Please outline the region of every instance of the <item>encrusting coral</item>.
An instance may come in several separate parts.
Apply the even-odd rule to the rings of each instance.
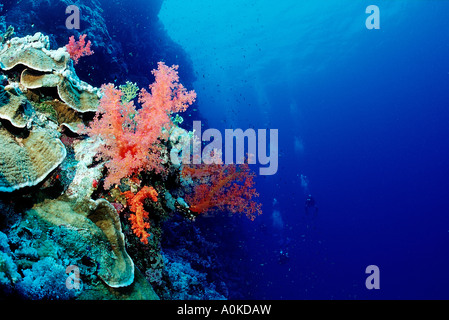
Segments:
[[[29,69],[25,69],[22,73],[20,79],[20,84],[29,89],[49,88],[53,87],[57,88],[60,99],[75,111],[83,113],[86,112],[94,112],[97,110],[98,98],[98,93],[96,89],[76,78],[72,70],[65,73],[55,73],[51,74],[43,73]],[[89,90],[85,90],[84,88],[89,88]]]
[[[79,112],[96,112],[99,96],[99,90],[79,79],[74,70],[69,53],[63,47],[56,50],[50,50],[49,39],[40,33],[36,33],[35,35],[22,38],[14,38],[8,41],[8,45],[3,46],[0,50],[0,68],[6,71],[11,70],[17,66],[21,65],[26,67],[21,74],[20,81],[24,88],[33,89],[52,87],[56,87],[61,100],[73,109]]]

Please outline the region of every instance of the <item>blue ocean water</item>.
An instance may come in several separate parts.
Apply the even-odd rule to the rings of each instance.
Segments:
[[[168,65],[178,64],[181,83],[197,92],[197,101],[184,116],[183,128],[191,129],[195,120],[201,120],[205,129],[258,129],[279,130],[278,169],[274,175],[257,176],[256,182],[264,212],[253,221],[237,215],[198,216],[194,224],[175,216],[162,227],[161,248],[152,250],[167,266],[158,266],[159,276],[145,274],[158,279],[162,299],[225,297],[231,299],[448,299],[449,239],[449,43],[448,0],[283,0],[276,2],[261,0],[160,0],[110,1],[85,0],[77,2],[83,13],[81,33],[87,33],[96,53],[81,60],[75,69],[80,78],[96,86],[111,82],[118,86],[128,79],[143,87],[152,82],[150,71],[162,60]],[[66,1],[18,2],[6,0],[1,4],[0,29],[12,24],[18,37],[41,32],[48,35],[53,49],[65,45],[73,31],[65,27]],[[15,225],[10,217],[20,216],[5,204],[10,196],[2,193],[0,225]],[[134,260],[144,266],[150,258],[141,254],[137,241],[127,243]],[[377,5],[380,30],[366,28],[372,13],[366,8]],[[372,279],[365,269],[376,265],[379,289],[368,289],[366,280]],[[20,251],[8,231],[1,229],[2,246]],[[317,207],[304,210],[308,194],[313,195]],[[177,281],[185,287],[175,288],[166,285]],[[21,239],[23,247],[29,247],[30,239]],[[20,263],[18,271],[30,269]],[[259,172],[260,165],[251,165],[255,172]]]
[[[197,78],[193,85],[198,95],[198,108],[210,127],[222,130],[232,128],[279,129],[279,170],[275,175],[258,177],[257,182],[264,213],[253,222],[233,218],[235,230],[222,233],[221,240],[230,246],[222,255],[223,260],[241,251],[239,270],[232,271],[246,276],[239,289],[243,298],[266,299],[448,299],[449,192],[449,64],[448,19],[449,1],[400,0],[382,1],[318,0],[247,1],[237,0],[196,1],[165,0],[159,16],[169,36],[183,48],[190,57]],[[371,264],[379,267],[380,289],[367,290],[365,268]],[[369,15],[365,10],[370,5],[379,6],[380,29],[368,30],[365,23]],[[319,210],[316,216],[305,214],[304,203],[308,192],[314,196]],[[307,177],[307,185],[301,185],[301,175]]]

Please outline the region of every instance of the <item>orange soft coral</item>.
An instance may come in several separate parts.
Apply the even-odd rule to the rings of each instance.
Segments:
[[[192,194],[187,195],[186,199],[190,206],[190,210],[197,213],[202,213],[214,211],[228,211],[232,213],[242,213],[252,220],[258,215],[262,213],[260,204],[253,199],[259,196],[254,187],[254,173],[250,171],[248,164],[239,165],[209,164],[210,165],[203,164],[198,166],[184,166],[182,173],[183,177],[191,179],[197,183]]]
[[[103,95],[96,115],[86,132],[90,137],[100,137],[104,143],[98,150],[99,157],[107,160],[108,173],[105,179],[105,188],[109,189],[113,184],[119,184],[121,178],[130,177],[144,170],[160,173],[162,169],[160,158],[161,151],[159,141],[163,128],[172,125],[170,114],[176,112],[184,111],[195,99],[196,95],[194,91],[187,92],[185,88],[180,84],[176,66],[169,67],[159,61],[158,69],[152,71],[155,77],[155,82],[149,87],[150,93],[143,88],[139,95],[139,101],[143,107],[137,111],[133,101],[123,102],[121,98],[123,93],[112,84],[102,86]]]
[[[66,46],[67,51],[74,62],[74,64],[78,64],[80,58],[86,56],[88,56],[94,54],[94,51],[91,50],[91,41],[89,40],[86,45],[85,39],[87,35],[85,34],[79,36],[79,41],[75,41],[74,35],[69,38],[69,42]]]
[[[144,210],[144,205],[143,203],[145,199],[149,198],[156,202],[158,194],[156,190],[152,187],[144,186],[136,195],[130,191],[123,192],[127,200],[128,205],[130,206],[130,210],[135,213],[130,215],[129,220],[131,223],[132,229],[135,235],[139,237],[142,243],[148,244],[148,238],[150,235],[147,231],[150,227],[150,223],[144,220],[148,218],[149,214],[148,212]]]

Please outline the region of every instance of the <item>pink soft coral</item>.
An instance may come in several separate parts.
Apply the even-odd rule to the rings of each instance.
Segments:
[[[120,183],[121,178],[130,177],[144,170],[150,171],[154,170],[157,174],[162,171],[160,156],[159,138],[162,132],[162,128],[171,125],[170,113],[186,110],[188,106],[192,104],[196,97],[194,90],[189,92],[180,84],[176,66],[168,67],[163,62],[159,62],[158,69],[151,71],[155,77],[155,82],[149,86],[150,92],[142,89],[139,95],[139,101],[143,107],[137,111],[133,102],[121,102],[123,93],[112,84],[102,86],[103,95],[96,115],[86,133],[92,137],[100,137],[104,142],[98,149],[99,156],[104,159],[109,160],[106,164],[108,174],[105,179],[105,188],[109,189],[112,185]]]
[[[79,41],[75,41],[74,35],[69,38],[69,42],[66,46],[67,51],[74,62],[76,64],[78,64],[80,58],[86,56],[88,56],[94,54],[94,51],[91,50],[91,41],[89,40],[86,45],[85,39],[87,35],[85,34],[79,36]]]

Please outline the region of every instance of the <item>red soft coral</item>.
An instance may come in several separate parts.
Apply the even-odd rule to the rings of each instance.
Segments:
[[[259,196],[254,187],[254,180],[255,175],[249,168],[248,164],[237,165],[233,164],[229,165],[219,164],[204,164],[195,166],[183,166],[182,174],[184,178],[189,178],[198,183],[195,187],[192,194],[187,195],[186,199],[190,206],[190,210],[197,213],[202,213],[214,211],[228,211],[232,213],[242,213],[252,220],[254,220],[256,216],[261,214],[261,204],[256,202],[254,198]]]
[[[86,45],[85,39],[87,35],[85,34],[79,36],[79,41],[75,41],[74,35],[69,38],[69,42],[66,46],[67,51],[70,55],[71,59],[73,60],[75,64],[78,64],[80,58],[86,56],[88,56],[94,54],[94,51],[91,50],[91,41],[89,40]]]
[[[143,88],[139,95],[139,101],[143,107],[137,111],[133,101],[123,103],[121,98],[123,93],[112,84],[102,86],[103,95],[96,115],[94,119],[86,130],[87,134],[92,137],[100,137],[104,143],[98,148],[98,153],[101,158],[109,160],[106,164],[108,174],[105,179],[105,188],[109,189],[113,184],[119,184],[121,178],[130,177],[144,170],[151,171],[158,173],[162,172],[159,141],[163,127],[167,127],[172,124],[170,114],[174,112],[184,111],[194,100],[196,96],[194,91],[187,92],[179,81],[177,66],[169,67],[160,61],[157,70],[152,71],[155,77],[155,81],[150,87],[150,93]]]
[[[132,193],[131,191],[127,191],[122,194],[126,197],[128,205],[130,206],[130,210],[135,213],[130,215],[129,220],[131,223],[132,229],[135,235],[139,237],[142,243],[148,244],[148,238],[150,235],[147,231],[150,227],[150,223],[144,220],[148,218],[149,214],[148,212],[144,210],[144,205],[143,203],[145,199],[149,198],[156,202],[157,202],[158,193],[153,187],[145,186],[136,194]]]

